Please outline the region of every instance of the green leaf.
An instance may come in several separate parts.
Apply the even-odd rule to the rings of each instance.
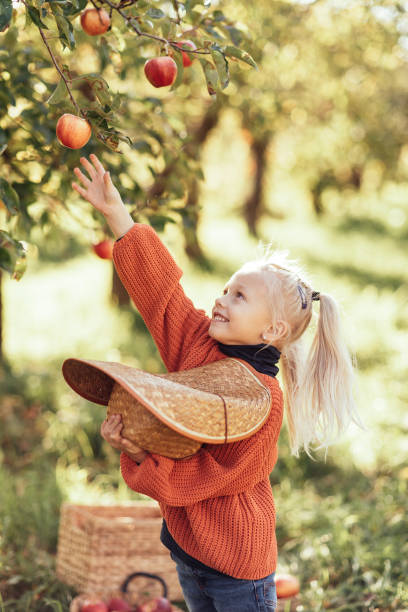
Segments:
[[[234,45],[239,46],[242,42],[244,38],[244,35],[242,31],[233,26],[224,25],[220,25],[220,27],[223,27],[226,31]]]
[[[73,16],[84,10],[87,4],[87,0],[71,0],[71,2],[67,2],[62,4],[63,10],[65,16]]]
[[[211,49],[211,55],[217,70],[222,89],[224,89],[228,86],[229,82],[229,68],[228,63],[225,57],[221,51],[213,47]]]
[[[109,90],[109,85],[102,76],[96,73],[88,73],[90,74],[81,75],[80,77],[76,77],[71,81],[77,86],[81,84],[81,82],[86,82],[91,88],[94,94],[99,100],[100,104],[105,105],[112,106],[112,98],[111,94]]]
[[[226,17],[224,15],[221,10],[215,10],[212,15],[214,21],[218,21],[216,22],[222,21],[226,21]]]
[[[185,4],[185,8],[187,12],[189,12],[198,4],[202,5],[202,0],[186,0]]]
[[[26,5],[27,10],[30,18],[34,24],[43,29],[49,29],[47,25],[42,22],[40,13],[38,9],[32,6],[30,6]]]
[[[9,273],[17,280],[21,278],[26,268],[25,253],[25,249],[21,243],[13,239],[7,232],[0,230],[0,267]]]
[[[183,79],[184,70],[182,52],[173,48],[173,58],[177,65],[177,75],[175,80],[172,86],[171,85],[170,91],[172,91],[176,89],[181,83]]]
[[[153,8],[152,7],[147,10],[146,15],[153,19],[161,19],[165,17],[166,17],[166,15],[161,9]]]
[[[155,230],[160,232],[164,230],[166,224],[169,223],[175,223],[174,219],[168,216],[157,214],[149,217],[149,220],[150,224]]]
[[[225,37],[220,34],[215,28],[210,25],[208,25],[204,27],[204,30],[208,32],[210,35],[218,40],[222,41],[226,41]]]
[[[256,63],[250,55],[245,51],[241,49],[234,46],[227,46],[223,48],[223,52],[226,56],[235,57],[257,69],[259,68]]]
[[[217,93],[218,81],[218,73],[213,64],[205,59],[199,58],[200,63],[203,69],[206,80],[208,93],[211,95],[215,95]]]
[[[4,203],[10,214],[14,215],[18,213],[19,197],[17,193],[11,185],[4,179],[0,177],[0,198]]]
[[[12,15],[12,0],[2,0],[0,7],[0,32],[5,30],[9,25],[11,21]]]
[[[50,5],[52,11],[57,25],[58,30],[61,43],[63,48],[69,47],[71,50],[75,48],[75,40],[73,31],[73,27],[71,23],[63,14],[60,7],[59,7],[54,0]]]
[[[60,80],[56,88],[47,101],[47,103],[51,105],[55,104],[59,104],[65,100],[68,96],[68,92],[67,88],[63,79],[60,79]]]

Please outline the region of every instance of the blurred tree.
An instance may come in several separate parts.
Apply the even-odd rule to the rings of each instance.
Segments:
[[[78,165],[80,156],[96,152],[111,169],[124,200],[136,220],[149,223],[159,230],[167,223],[182,219],[189,254],[199,255],[199,248],[190,229],[198,202],[189,196],[189,186],[203,177],[200,165],[199,148],[211,128],[212,105],[221,105],[216,98],[229,83],[230,62],[256,64],[241,46],[248,38],[236,25],[208,0],[165,1],[127,0],[92,0],[88,8],[107,9],[110,20],[109,30],[101,36],[90,36],[82,29],[79,17],[84,15],[88,0],[3,0],[0,7],[0,182],[0,266],[18,280],[24,272],[27,246],[34,242],[44,254],[59,253],[64,258],[72,245],[72,234],[82,246],[103,240],[108,232],[95,211],[78,200],[71,188],[74,166]],[[58,144],[55,132],[57,120],[65,112],[86,120],[92,126],[92,139],[79,151]],[[141,72],[148,58],[171,55],[177,66],[177,76],[170,90],[154,89]],[[119,278],[113,272],[113,293],[120,305],[127,302]],[[194,43],[187,56],[180,46],[185,39]],[[217,30],[220,19],[229,37],[221,37]],[[191,69],[188,58],[197,60]]]
[[[83,205],[75,203],[71,188],[73,166],[78,164],[78,151],[62,147],[55,138],[55,122],[65,111],[87,120],[91,124],[93,137],[81,151],[84,155],[107,148],[103,158],[114,170],[126,201],[125,189],[132,192],[132,213],[159,228],[181,216],[190,215],[186,208],[186,183],[190,174],[202,175],[194,139],[200,141],[200,129],[188,131],[191,120],[200,122],[201,111],[212,103],[208,101],[229,84],[229,62],[241,60],[255,65],[249,55],[239,46],[246,36],[241,35],[237,47],[234,42],[240,29],[218,9],[211,8],[210,0],[161,1],[153,3],[146,0],[99,0],[89,5],[108,10],[111,21],[110,29],[102,36],[89,36],[80,27],[78,17],[83,14],[88,0],[14,0],[3,0],[0,10],[0,29],[3,33],[0,45],[0,150],[2,157],[0,196],[4,204],[0,242],[0,266],[19,278],[24,268],[17,263],[22,257],[21,241],[34,242],[78,219],[88,237],[97,233],[97,214],[92,211],[83,212]],[[140,74],[147,58],[171,54],[177,66],[177,77],[169,92],[156,89]],[[205,81],[183,63],[184,52],[179,46],[186,38],[196,45],[188,54],[203,71]],[[228,40],[216,32],[220,18],[231,31]],[[117,155],[121,143],[128,148],[125,155]],[[206,83],[206,94],[201,90]]]
[[[57,144],[54,125],[64,111],[87,117],[94,135],[81,153],[97,152],[108,165],[135,220],[151,223],[159,231],[168,223],[181,221],[187,254],[206,266],[208,262],[196,236],[200,217],[201,152],[208,136],[219,122],[226,107],[238,112],[252,161],[248,196],[243,199],[241,212],[252,234],[257,235],[263,214],[274,214],[273,202],[268,202],[265,183],[271,164],[297,176],[309,192],[312,209],[319,215],[324,213],[326,190],[358,189],[365,181],[406,180],[408,173],[407,119],[408,81],[407,76],[408,20],[406,2],[355,2],[276,0],[250,4],[237,0],[211,0],[158,1],[153,4],[145,0],[99,0],[88,5],[105,6],[111,17],[111,28],[103,35],[95,38],[83,32],[78,20],[87,5],[86,0],[14,0],[3,0],[0,9],[0,119],[0,267],[19,278],[23,272],[26,244],[34,243],[49,256],[52,251],[64,258],[73,247],[72,235],[83,248],[104,238],[107,232],[97,213],[79,201],[71,190],[72,170],[79,160],[79,153]],[[147,58],[172,53],[179,72],[172,89],[154,89],[141,72]],[[189,52],[194,65],[184,68],[179,41],[192,40],[198,49]]]

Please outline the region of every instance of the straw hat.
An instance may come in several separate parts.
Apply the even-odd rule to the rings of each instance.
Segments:
[[[108,406],[107,415],[121,414],[123,424],[122,435],[146,450],[174,458],[186,457],[196,452],[202,443],[221,444],[241,440],[250,436],[262,427],[270,411],[270,392],[247,364],[234,358],[226,358],[194,369],[164,374],[152,374],[120,363],[74,359],[67,359],[63,364],[62,369],[65,380],[79,395],[92,402]]]

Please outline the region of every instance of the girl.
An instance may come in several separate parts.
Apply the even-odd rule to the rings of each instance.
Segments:
[[[292,452],[297,455],[303,447],[309,454],[312,443],[317,440],[324,447],[353,420],[357,421],[352,393],[353,375],[352,363],[340,333],[338,307],[331,296],[313,291],[309,283],[301,278],[299,269],[280,256],[268,254],[262,259],[245,265],[227,281],[223,295],[216,299],[210,319],[186,297],[179,282],[182,274],[168,251],[150,226],[133,222],[109,176],[96,156],[90,155],[91,161],[80,158],[88,177],[77,167],[74,171],[81,184],[73,183],[73,188],[103,214],[117,240],[113,252],[114,263],[123,283],[148,326],[168,370],[175,371],[190,369],[230,356],[245,360],[271,392],[271,409],[267,420],[260,430],[248,439],[223,445],[204,444],[196,454],[181,461],[146,452],[121,436],[122,425],[120,415],[113,416],[101,425],[101,435],[115,448],[121,451],[121,472],[130,488],[158,500],[164,518],[161,538],[176,563],[181,586],[190,612],[266,612],[276,609],[275,573],[277,558],[274,503],[269,477],[277,459],[277,442],[283,415],[282,393],[276,378],[278,360],[282,369]],[[303,360],[300,339],[311,321],[313,304],[318,301],[320,313],[317,329],[308,359]]]

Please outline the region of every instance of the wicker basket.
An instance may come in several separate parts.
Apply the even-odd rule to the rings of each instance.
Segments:
[[[159,575],[167,584],[170,601],[182,601],[183,597],[174,562],[170,558],[169,551],[160,543],[160,535],[162,519],[158,504],[154,502],[136,502],[130,505],[120,506],[89,506],[64,503],[61,508],[56,569],[57,575],[60,580],[74,587],[81,593],[109,593],[119,588],[128,575],[134,572],[146,572]]]

